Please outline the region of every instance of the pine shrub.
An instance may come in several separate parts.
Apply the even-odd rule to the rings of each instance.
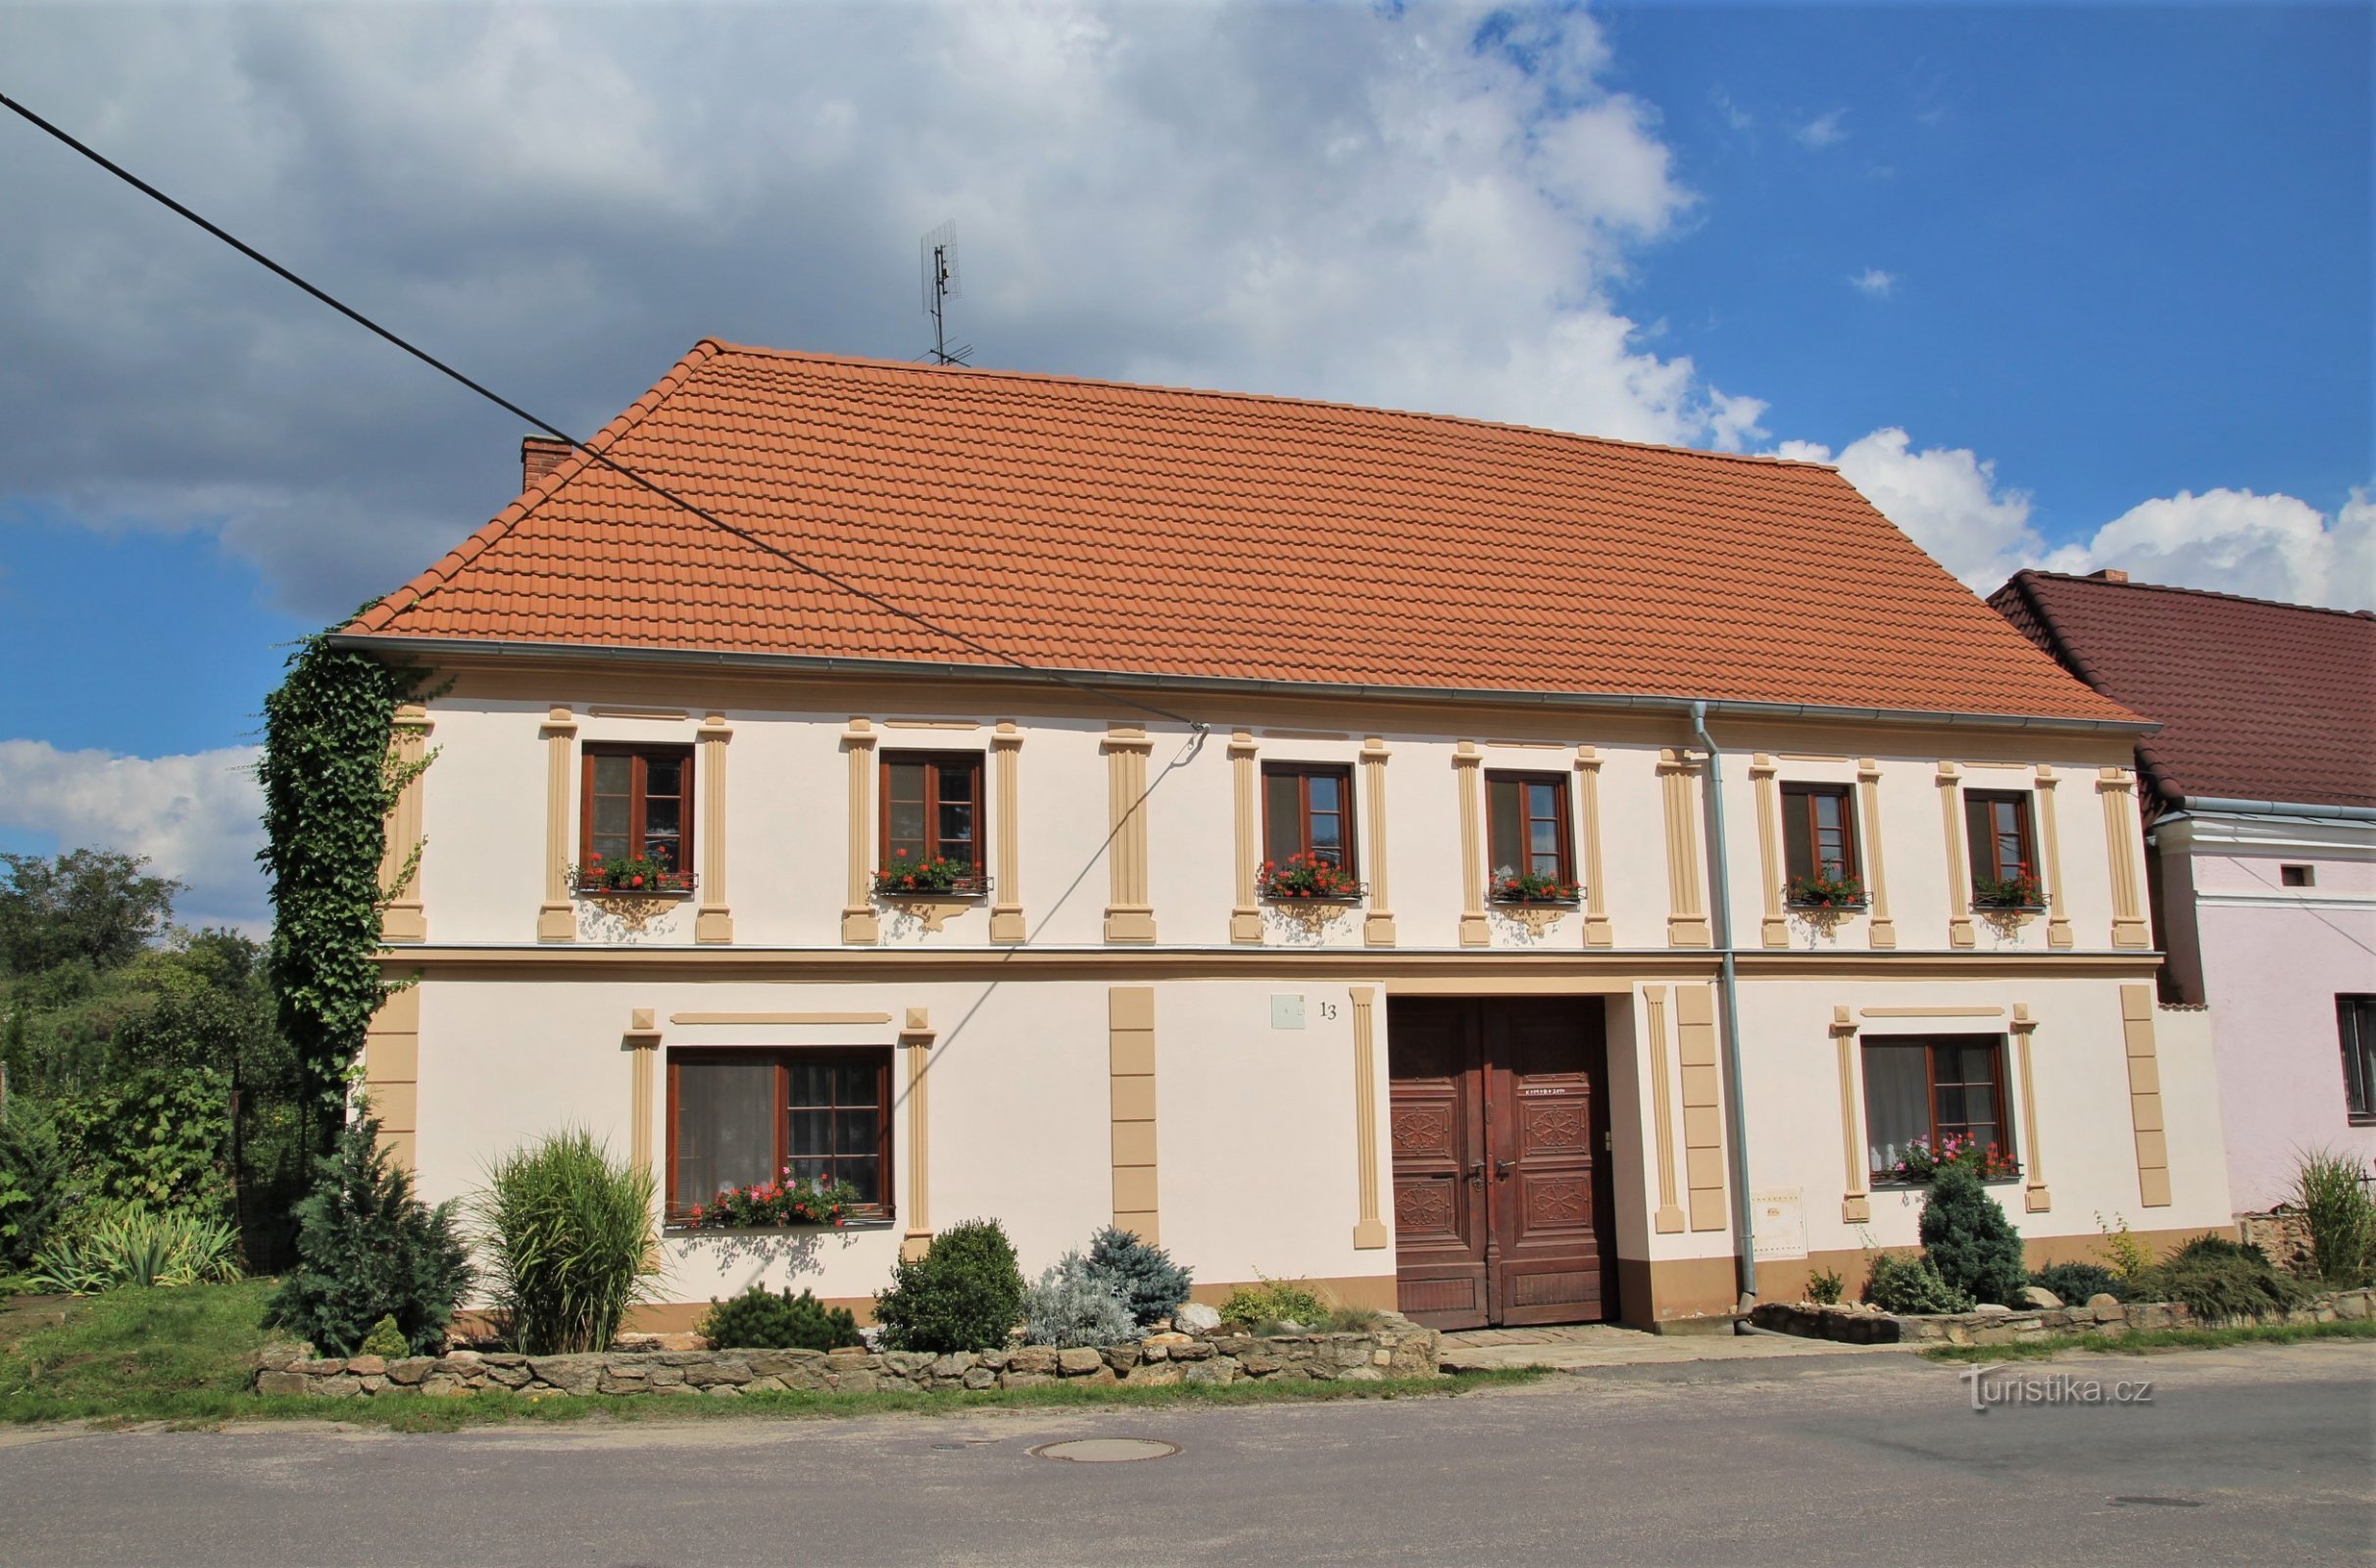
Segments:
[[[53,1117],[31,1099],[20,1093],[9,1097],[0,1112],[0,1274],[25,1267],[44,1245],[54,1227],[74,1208],[77,1186],[74,1158]]]
[[[2053,1293],[2068,1305],[2083,1304],[2097,1294],[2105,1294],[2125,1302],[2133,1297],[2133,1287],[2129,1282],[2103,1265],[2084,1261],[2071,1261],[2052,1264],[2031,1274],[2029,1282]]]
[[[389,1358],[403,1357],[408,1353],[409,1348],[393,1317],[385,1314],[375,1323],[359,1348],[359,1353]]]
[[[1163,1249],[1146,1243],[1134,1234],[1110,1225],[1095,1234],[1086,1261],[1090,1269],[1109,1280],[1128,1306],[1134,1322],[1143,1328],[1170,1315],[1189,1296],[1192,1278],[1190,1269],[1175,1263]]]
[[[2182,1301],[2199,1320],[2213,1323],[2240,1318],[2276,1316],[2301,1303],[2311,1293],[2298,1281],[2274,1268],[2260,1249],[2208,1234],[2193,1239],[2148,1272],[2135,1288],[2140,1298]]]
[[[368,1117],[345,1126],[332,1152],[317,1161],[317,1186],[297,1206],[297,1260],[267,1307],[266,1325],[297,1332],[327,1356],[351,1356],[382,1316],[392,1316],[409,1349],[419,1354],[440,1351],[455,1303],[470,1282],[466,1249],[456,1235],[451,1202],[431,1209],[415,1198],[410,1174],[390,1165],[379,1144],[379,1123]]]
[[[586,1131],[571,1128],[496,1161],[471,1208],[481,1228],[487,1289],[509,1348],[535,1355],[607,1349],[631,1306],[649,1297],[649,1281],[658,1273],[650,1230],[656,1194],[652,1173],[615,1160]]]
[[[1864,1300],[1886,1312],[1904,1314],[1927,1314],[1970,1311],[1973,1303],[1970,1298],[1944,1280],[1927,1256],[1885,1252],[1874,1253],[1863,1293]]]
[[[1013,1246],[998,1220],[972,1220],[949,1227],[934,1238],[923,1256],[895,1264],[891,1285],[875,1298],[875,1316],[884,1348],[944,1353],[1004,1348],[1021,1313],[1025,1288]]]
[[[1114,1276],[1077,1251],[1068,1251],[1026,1292],[1023,1310],[1026,1343],[1063,1348],[1109,1346],[1137,1339],[1144,1333]]]
[[[2302,1213],[2310,1242],[2310,1261],[2319,1279],[2333,1288],[2356,1288],[2376,1282],[2376,1200],[2363,1184],[2368,1171],[2357,1159],[2330,1151],[2313,1151],[2300,1156],[2292,1203]]]
[[[1925,1200],[1919,1232],[1925,1254],[1937,1273],[1951,1288],[1980,1302],[2013,1305],[2027,1281],[2022,1243],[2001,1206],[1987,1193],[1978,1175],[1966,1166],[1952,1164],[1940,1167]]]
[[[864,1344],[853,1314],[847,1308],[827,1308],[806,1288],[795,1298],[789,1287],[775,1294],[755,1283],[740,1295],[721,1302],[714,1298],[698,1330],[717,1348],[807,1349],[825,1351]]]

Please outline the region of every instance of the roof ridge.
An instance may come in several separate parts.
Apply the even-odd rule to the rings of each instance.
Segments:
[[[2091,573],[2072,573],[2025,566],[2016,572],[2013,579],[2048,579],[2087,584],[2111,589],[2146,590],[2161,593],[2176,594],[2362,620],[2376,619],[2376,613],[2366,611],[2352,611],[2173,584],[2130,580],[2112,581]]]
[[[913,362],[737,343],[707,335],[700,341],[724,353],[927,374],[957,370],[976,376],[1134,392],[1157,392],[1181,396],[1317,409],[1361,415],[1380,415],[1641,451],[1668,453],[1698,458],[1836,472],[1838,465],[1765,454],[1725,452],[1666,443],[1642,441],[1467,416],[1297,396],[1064,374],[1059,372],[966,366],[934,366]]]
[[[488,521],[416,576],[383,596],[348,622],[346,631],[381,631],[397,614],[421,603],[468,564],[500,539],[594,461],[591,448],[607,451],[654,411],[718,350],[730,347],[705,336],[656,383],[580,446],[572,446],[568,456]],[[410,590],[412,598],[399,605],[395,601]]]

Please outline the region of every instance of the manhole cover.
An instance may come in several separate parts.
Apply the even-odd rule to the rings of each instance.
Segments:
[[[1034,1456],[1051,1459],[1097,1463],[1140,1461],[1171,1456],[1181,1451],[1177,1445],[1154,1440],[1134,1439],[1098,1438],[1063,1441],[1046,1445],[1029,1450]]]

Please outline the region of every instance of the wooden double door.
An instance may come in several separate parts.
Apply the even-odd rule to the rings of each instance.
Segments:
[[[1391,1133],[1400,1309],[1418,1322],[1441,1329],[1595,1321],[1616,1317],[1613,1195],[1608,1176],[1609,1116],[1604,1008],[1598,998],[1412,998],[1389,1000]]]

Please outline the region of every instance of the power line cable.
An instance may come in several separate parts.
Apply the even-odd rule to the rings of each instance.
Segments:
[[[748,544],[892,615],[908,621],[1019,672],[1186,725],[1201,735],[1209,728],[1203,722],[1045,666],[1029,663],[902,606],[751,533],[586,444],[434,356],[323,290],[2,92],[0,105],[122,180],[324,305],[445,376],[657,496]]]

